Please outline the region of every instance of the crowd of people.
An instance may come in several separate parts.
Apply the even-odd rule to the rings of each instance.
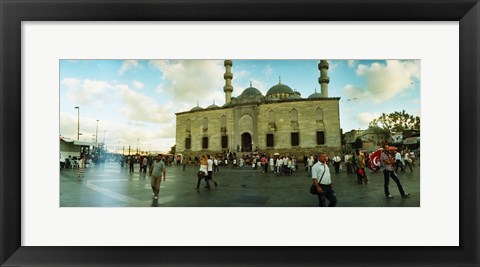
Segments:
[[[130,172],[133,173],[133,165],[138,162],[140,172],[146,172],[147,168],[150,170],[149,174],[152,178],[153,197],[157,200],[160,187],[160,181],[165,181],[166,172],[165,167],[174,163],[183,165],[183,171],[187,165],[193,165],[198,167],[195,190],[199,190],[203,179],[206,190],[211,190],[212,182],[216,189],[219,183],[214,179],[214,173],[220,173],[220,168],[245,169],[259,170],[263,173],[271,172],[278,176],[282,175],[289,176],[293,175],[299,171],[299,163],[294,156],[275,154],[271,156],[265,153],[261,154],[257,152],[244,153],[237,157],[236,153],[225,152],[212,155],[206,154],[199,157],[172,160],[172,158],[159,156],[155,157],[129,157],[125,160],[130,166]],[[343,155],[336,154],[330,159],[325,152],[316,155],[304,156],[303,163],[308,177],[312,178],[313,185],[317,188],[319,207],[335,207],[337,203],[337,197],[332,185],[330,166],[332,166],[336,175],[345,167],[347,174],[355,175],[357,183],[368,183],[366,167],[374,171],[378,171],[380,167],[372,163],[371,154],[357,149],[351,153]],[[414,158],[413,153],[407,150],[398,150],[393,147],[385,146],[380,157],[384,174],[384,185],[385,197],[389,199],[393,198],[388,188],[390,178],[394,180],[402,197],[408,198],[409,194],[404,191],[396,173],[399,169],[404,172],[408,167],[413,172]],[[157,161],[162,162],[161,167],[157,167]]]
[[[288,155],[281,155],[277,153],[271,156],[265,153],[261,154],[257,152],[245,153],[238,157],[235,153],[224,152],[223,154],[205,155],[191,159],[175,159],[170,155],[144,156],[140,155],[122,156],[118,158],[122,168],[127,164],[130,175],[135,172],[135,164],[138,164],[138,173],[147,173],[151,178],[152,197],[158,199],[161,181],[166,181],[166,167],[174,163],[183,165],[183,171],[187,164],[198,166],[197,181],[195,189],[199,190],[202,180],[204,180],[206,190],[211,190],[211,182],[217,189],[218,183],[212,175],[220,172],[220,166],[235,169],[249,168],[266,173],[271,172],[278,176],[291,176],[299,171],[299,163],[295,157]],[[333,166],[335,174],[339,174],[344,165],[347,174],[356,175],[356,183],[368,183],[366,168],[376,171],[383,168],[384,180],[384,192],[387,199],[393,199],[388,187],[390,178],[394,180],[402,197],[408,198],[409,194],[405,192],[397,175],[398,170],[405,172],[408,168],[412,173],[415,160],[415,155],[412,151],[399,149],[385,145],[381,150],[379,156],[380,165],[372,161],[372,154],[377,152],[368,153],[364,151],[356,150],[345,155],[335,154],[330,159],[325,152],[314,155],[304,156],[303,162],[306,174],[310,178],[316,189],[320,207],[328,206],[333,207],[337,205],[337,197],[332,185],[330,165]],[[87,165],[93,161],[83,154],[78,158],[67,159],[64,168],[78,168],[78,177],[82,180]]]

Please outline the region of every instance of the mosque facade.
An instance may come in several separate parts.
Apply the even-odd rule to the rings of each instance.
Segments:
[[[318,65],[320,76],[318,80],[321,90],[320,94],[316,92],[303,99],[300,93],[291,89],[288,85],[282,84],[280,78],[278,84],[271,87],[265,96],[250,84],[237,98],[231,96],[234,89],[232,85],[233,74],[232,72],[233,60],[224,60],[225,71],[224,78],[225,105],[221,106],[213,104],[205,108],[197,106],[188,111],[176,113],[176,152],[187,158],[193,158],[205,154],[215,154],[224,152],[249,153],[257,150],[261,153],[288,155],[300,158],[306,155],[316,154],[321,151],[327,152],[329,156],[341,152],[341,134],[340,130],[339,97],[328,97],[328,85],[330,81],[328,74],[329,62],[321,59]]]

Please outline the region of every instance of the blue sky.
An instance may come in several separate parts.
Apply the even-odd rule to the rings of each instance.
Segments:
[[[202,107],[206,107],[214,103],[219,106],[225,103],[223,88],[225,84],[223,60],[60,60],[60,135],[72,139],[77,139],[77,111],[76,106],[80,107],[80,140],[95,141],[98,121],[98,142],[105,142],[109,150],[122,152],[122,147],[136,149],[138,144],[140,150],[151,151],[168,151],[175,143],[175,113],[189,110],[198,104]],[[329,60],[329,97],[340,97],[340,123],[344,133],[353,129],[365,129],[370,121],[384,113],[405,110],[410,114],[420,116],[420,60]],[[251,84],[264,94],[281,79],[282,83],[301,93],[303,99],[316,91],[320,93],[318,60],[233,60],[233,97],[238,96]]]

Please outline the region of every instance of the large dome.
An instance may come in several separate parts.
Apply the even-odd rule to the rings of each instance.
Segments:
[[[282,84],[279,82],[280,83],[270,88],[267,93],[266,96],[274,95],[279,94],[289,94],[287,95],[293,94],[293,91],[289,86]]]
[[[261,92],[256,88],[252,87],[248,87],[250,88],[246,88],[239,97],[239,98],[243,98],[247,97],[252,98],[258,96],[263,96]]]

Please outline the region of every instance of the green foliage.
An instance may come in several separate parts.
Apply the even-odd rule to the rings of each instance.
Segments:
[[[405,130],[420,130],[420,117],[411,115],[402,110],[401,113],[397,111],[389,114],[382,113],[382,115],[375,119],[370,122],[369,127],[380,129],[384,131],[389,137],[393,133],[399,132],[403,132]]]

